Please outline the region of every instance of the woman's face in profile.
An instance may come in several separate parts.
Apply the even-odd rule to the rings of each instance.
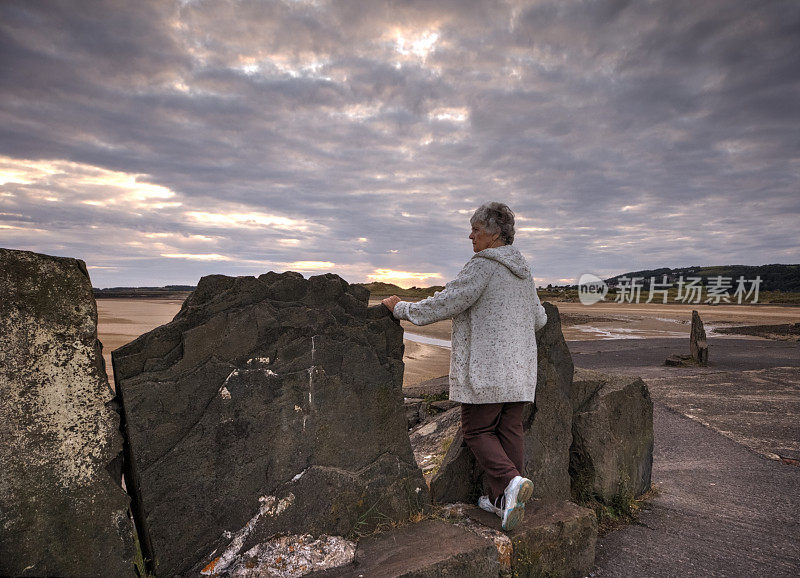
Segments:
[[[487,232],[480,223],[477,223],[472,226],[471,233],[469,237],[472,241],[473,251],[478,252],[490,247],[499,235],[493,235]]]

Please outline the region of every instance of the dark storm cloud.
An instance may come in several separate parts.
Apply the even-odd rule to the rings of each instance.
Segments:
[[[698,264],[796,262],[800,253],[794,229],[800,207],[800,114],[800,6],[794,2],[628,2],[624,1],[468,2],[248,2],[6,2],[0,5],[0,172],[0,244],[77,256],[104,268],[92,272],[96,284],[194,282],[200,272],[252,273],[301,261],[333,262],[344,276],[361,280],[377,269],[441,274],[427,284],[450,279],[469,256],[467,223],[472,210],[488,199],[506,200],[520,216],[517,245],[533,259],[538,279],[554,282],[589,271],[607,275],[648,267]]]

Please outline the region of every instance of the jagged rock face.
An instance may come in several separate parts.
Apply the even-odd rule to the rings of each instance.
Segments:
[[[129,498],[111,473],[118,466],[122,448],[118,415],[110,404],[114,394],[109,387],[97,334],[97,311],[86,266],[82,261],[0,248],[0,397],[0,525],[0,575],[109,576],[134,576],[133,556],[134,550],[133,527],[128,514]]]
[[[544,305],[548,318],[547,324],[537,332],[538,364],[538,377],[535,403],[527,405],[523,418],[525,434],[526,474],[534,483],[534,497],[549,500],[559,500],[568,499],[570,495],[569,452],[572,440],[572,418],[571,393],[574,368],[571,356],[563,335],[558,309],[546,301]],[[460,429],[442,462],[438,474],[431,480],[431,494],[434,500],[440,503],[460,502],[475,503],[480,495],[487,492],[483,486],[482,473],[470,450],[465,446]]]
[[[534,482],[534,497],[546,500],[568,500],[570,493],[570,480],[568,472],[569,452],[572,441],[572,415],[571,396],[574,367],[571,355],[563,334],[559,311],[553,304],[544,303],[549,322],[537,333],[538,361],[539,378],[535,403],[527,407],[531,418],[523,417],[526,428],[525,444],[527,476]]]
[[[653,456],[653,405],[647,386],[641,379],[628,376],[607,374],[585,369],[575,371],[574,388],[573,443],[570,454],[570,472],[572,479],[572,495],[578,499],[596,498],[610,505],[616,498],[629,499],[645,492],[650,488]]]
[[[406,428],[402,390],[402,329],[384,306],[367,308],[368,293],[332,274],[305,279],[295,273],[270,273],[257,277],[204,276],[173,321],[112,352],[117,388],[123,401],[129,447],[129,474],[135,494],[137,521],[145,552],[153,558],[156,573],[166,575],[200,571],[223,572],[230,560],[277,534],[348,535],[373,529],[377,523],[405,518],[426,505],[430,499],[422,475],[414,460]]]

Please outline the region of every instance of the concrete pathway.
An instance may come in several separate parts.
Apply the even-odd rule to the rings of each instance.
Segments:
[[[655,442],[652,480],[660,492],[640,514],[640,524],[612,532],[598,540],[595,571],[590,576],[674,577],[679,576],[730,577],[798,577],[800,571],[800,468],[765,458],[711,429],[672,410],[657,400],[654,404],[654,426]]]
[[[662,363],[670,353],[688,353],[688,339],[623,340],[568,342],[576,366],[641,376],[648,384],[654,403],[654,459],[652,481],[660,491],[640,514],[640,524],[609,533],[598,541],[595,569],[591,576],[646,577],[704,576],[763,577],[800,576],[800,467],[764,457],[778,453],[795,455],[800,437],[800,354],[800,344],[759,339],[709,338],[710,366],[706,368],[667,368]]]

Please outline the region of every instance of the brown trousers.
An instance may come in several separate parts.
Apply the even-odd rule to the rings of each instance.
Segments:
[[[478,463],[484,471],[490,490],[489,498],[494,502],[504,491],[510,481],[524,471],[524,437],[522,421],[522,415],[525,402],[509,402],[488,404],[461,404],[461,418],[463,439],[474,455]]]

